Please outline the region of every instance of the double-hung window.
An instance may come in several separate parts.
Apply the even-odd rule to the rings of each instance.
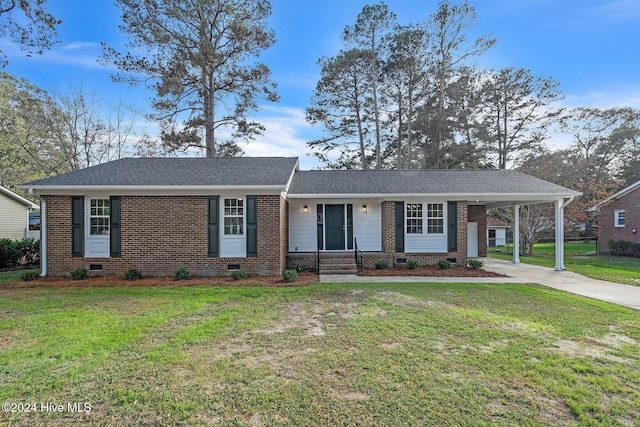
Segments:
[[[441,203],[427,203],[427,234],[444,234],[444,205]]]
[[[224,198],[224,235],[244,235],[243,225],[244,227],[244,200],[241,198]]]
[[[420,203],[406,203],[406,234],[423,234],[423,205]]]
[[[101,235],[109,235],[110,229],[110,199],[90,199],[90,211],[89,215],[90,225],[90,235],[100,236]]]
[[[614,213],[614,226],[617,227],[625,227],[626,219],[626,214],[625,210],[615,210]]]

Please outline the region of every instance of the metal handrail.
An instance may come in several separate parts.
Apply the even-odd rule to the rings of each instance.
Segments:
[[[316,274],[320,274],[320,251],[318,247],[316,253],[315,265],[316,269],[315,267]]]
[[[363,251],[359,250],[357,242],[357,238],[354,237],[354,252],[355,260],[358,271],[361,271],[363,267]],[[360,257],[358,257],[358,254],[360,254]]]

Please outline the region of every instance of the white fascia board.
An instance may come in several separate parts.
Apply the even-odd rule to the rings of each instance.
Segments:
[[[280,194],[284,189],[282,185],[267,186],[263,185],[243,186],[136,186],[126,186],[122,185],[116,186],[37,186],[20,186],[19,188],[34,190],[41,195],[80,195],[93,193],[128,195],[213,195],[221,193],[241,193],[255,195],[267,195]]]
[[[612,195],[608,197],[601,202],[590,208],[586,210],[590,212],[594,212],[598,210],[603,206],[607,204],[611,201],[619,198],[624,196],[639,187],[640,187],[640,181],[639,181],[627,187],[626,187]]]
[[[282,195],[286,200],[286,196],[289,190],[291,184],[293,180],[295,173],[295,172],[299,170],[299,159],[296,159],[296,163],[295,166],[291,172],[290,176],[286,185],[283,191],[282,190]]]
[[[570,197],[572,195],[581,195],[582,193],[573,192],[575,194],[557,193],[479,193],[475,194],[471,193],[369,193],[341,194],[332,193],[304,194],[288,194],[286,198],[293,199],[347,199],[374,198],[386,200],[403,200],[411,198],[436,198],[450,200],[463,200],[473,202],[494,202],[515,200],[522,201],[539,202],[554,201],[560,198]]]

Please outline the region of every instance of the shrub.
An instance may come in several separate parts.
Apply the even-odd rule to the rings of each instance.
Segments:
[[[40,273],[37,271],[22,271],[19,276],[21,280],[26,281],[24,282],[37,280],[40,276]]]
[[[70,272],[70,275],[73,280],[84,280],[88,278],[89,274],[87,269],[82,267],[80,267]]]
[[[440,260],[438,263],[439,268],[442,269],[450,269],[452,265],[451,266],[451,262],[445,259],[446,260]]]
[[[406,268],[409,269],[415,269],[419,267],[420,265],[418,261],[414,260],[407,260],[406,264]]]
[[[142,275],[141,271],[133,268],[130,268],[125,274],[125,279],[131,281],[138,280],[142,279]]]
[[[185,268],[181,268],[177,270],[176,270],[174,274],[174,280],[178,281],[181,280],[186,280],[190,278],[190,272]]]
[[[304,264],[298,264],[295,266],[295,270],[299,273],[303,272],[307,272],[308,271],[308,267]]]
[[[16,250],[20,253],[20,257],[24,257],[27,264],[31,264],[38,263],[40,259],[40,241],[32,238],[25,238],[21,240],[16,240],[14,243]]]
[[[467,262],[468,266],[472,268],[473,269],[479,269],[483,267],[484,266],[484,262],[482,260],[476,259],[468,259]]]
[[[22,255],[21,255],[20,251],[16,242],[9,239],[0,239],[0,268],[10,267],[18,264]]]
[[[290,283],[296,282],[298,277],[297,272],[294,268],[289,270],[285,270],[283,274],[283,278],[285,282]]]
[[[378,260],[380,261],[376,261],[375,264],[374,263],[376,269],[384,269],[388,268],[388,264],[387,262],[383,260]]]
[[[233,280],[239,280],[244,279],[248,276],[247,275],[245,271],[241,269],[236,269],[238,270],[233,270],[231,273],[231,278],[232,276]]]
[[[628,241],[622,240],[609,240],[608,242],[609,254],[616,256],[623,256],[640,257],[640,243],[636,243]]]

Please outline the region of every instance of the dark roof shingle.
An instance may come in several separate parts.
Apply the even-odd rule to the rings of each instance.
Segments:
[[[556,194],[579,194],[573,190],[512,170],[479,169],[469,170],[450,170],[378,170],[364,171],[360,170],[302,171],[296,172],[288,194],[439,194],[486,194],[491,193],[514,194],[533,193]]]
[[[25,186],[225,186],[229,185],[248,186],[286,186],[297,163],[297,158],[271,157],[266,158],[254,157],[228,157],[226,158],[126,158],[76,171],[38,180],[25,184]]]

